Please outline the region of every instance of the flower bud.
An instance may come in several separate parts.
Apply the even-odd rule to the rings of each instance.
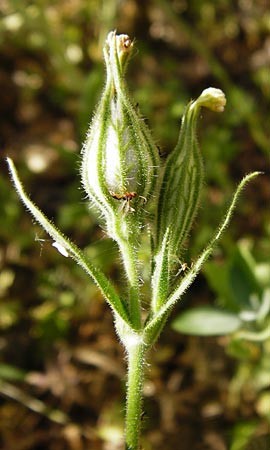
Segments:
[[[139,115],[138,110],[132,104],[129,98],[124,78],[125,69],[133,48],[133,43],[127,35],[118,35],[114,32],[109,32],[104,48],[104,56],[107,74],[106,85],[96,113],[92,121],[83,152],[82,167],[81,171],[83,186],[92,203],[97,207],[105,219],[109,235],[117,240],[117,234],[126,234],[126,221],[132,220],[140,224],[145,207],[141,208],[141,204],[149,200],[155,186],[159,155],[144,121]]]
[[[198,99],[193,103],[193,107],[196,106],[196,107],[201,106],[207,107],[209,109],[216,112],[223,112],[226,104],[226,98],[224,93],[220,89],[214,88],[206,88],[202,93]]]
[[[173,151],[168,157],[166,161],[160,186],[159,197],[156,214],[156,228],[155,232],[156,244],[156,254],[160,252],[163,236],[168,232],[170,236],[169,243],[169,259],[173,260],[181,257],[181,253],[184,242],[188,235],[198,208],[203,181],[204,174],[202,156],[197,142],[196,133],[196,128],[198,115],[201,105],[216,111],[222,111],[226,103],[226,99],[224,94],[220,89],[210,88],[203,91],[198,99],[187,106],[182,122],[178,143]]]

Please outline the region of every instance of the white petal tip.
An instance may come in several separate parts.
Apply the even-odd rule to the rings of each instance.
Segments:
[[[63,246],[59,243],[55,241],[55,242],[52,243],[52,246],[56,248],[61,255],[65,257],[69,257],[69,255],[67,251],[64,246]]]

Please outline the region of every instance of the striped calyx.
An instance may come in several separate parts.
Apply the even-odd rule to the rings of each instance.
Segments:
[[[108,232],[115,240],[121,227],[121,234],[125,234],[125,222],[136,221],[140,223],[145,208],[141,206],[150,199],[155,185],[159,158],[157,149],[144,122],[130,100],[124,78],[125,70],[133,48],[133,43],[127,35],[118,35],[114,32],[109,32],[104,48],[104,55],[107,77],[104,91],[96,112],[91,124],[83,150],[82,166],[81,170],[83,186],[92,203],[98,208],[106,222]]]
[[[201,106],[204,106],[214,111],[222,112],[226,103],[226,98],[221,90],[213,88],[204,90],[197,100],[189,103],[183,117],[178,141],[175,148],[166,161],[161,179],[156,215],[156,225],[155,229],[156,247],[156,254],[158,254],[162,245],[162,240],[165,233],[169,233],[170,237],[169,242],[169,260],[177,260],[181,255],[184,242],[189,232],[198,208],[203,181],[204,173],[202,157],[198,144],[196,136],[196,129],[198,114]]]

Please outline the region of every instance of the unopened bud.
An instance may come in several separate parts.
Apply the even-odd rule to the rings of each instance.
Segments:
[[[106,62],[108,62],[107,67],[107,71],[110,64],[109,60],[113,57],[118,59],[119,65],[118,69],[124,72],[127,63],[132,51],[133,47],[133,42],[128,35],[122,34],[117,36],[115,31],[111,31],[108,35],[103,49]],[[111,52],[116,52],[115,56]]]
[[[204,173],[202,157],[198,144],[196,134],[196,130],[198,114],[201,106],[204,106],[219,112],[223,110],[226,103],[226,97],[220,89],[210,88],[203,91],[199,98],[188,105],[184,115],[182,121],[178,143],[172,153],[167,158],[160,187],[159,199],[156,214],[156,255],[160,250],[164,234],[169,233],[170,237],[169,242],[169,258],[173,259],[180,257],[183,250],[183,244],[188,235],[198,208],[203,181]]]
[[[124,73],[134,44],[127,35],[118,35],[114,32],[109,32],[104,48],[104,56],[107,73],[106,85],[99,105],[90,127],[86,142],[83,149],[82,178],[84,188],[91,201],[96,205],[106,221],[108,233],[116,240],[118,231],[125,232],[124,227],[127,216],[132,214],[135,220],[139,223],[142,217],[144,209],[140,206],[151,198],[155,184],[159,158],[158,151],[143,120],[140,116],[137,109],[131,103],[124,79]]]
[[[194,106],[198,107],[203,106],[215,112],[223,112],[226,104],[226,99],[225,95],[222,90],[215,88],[210,87],[204,90],[198,99],[193,103],[193,108]]]

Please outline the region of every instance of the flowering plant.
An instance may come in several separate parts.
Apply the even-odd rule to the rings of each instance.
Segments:
[[[246,176],[240,183],[234,195],[230,206],[215,235],[189,269],[181,271],[181,261],[186,240],[197,212],[203,184],[204,171],[202,157],[196,137],[197,120],[201,108],[205,107],[218,112],[223,112],[226,102],[225,96],[220,89],[211,88],[204,90],[198,98],[188,104],[183,116],[178,142],[164,163],[160,160],[159,151],[146,124],[131,99],[125,82],[125,70],[134,45],[128,35],[119,35],[110,31],[104,46],[104,56],[107,74],[105,88],[90,127],[82,152],[81,176],[83,186],[91,205],[98,210],[100,219],[108,234],[117,243],[122,260],[126,277],[127,294],[124,298],[119,295],[111,280],[72,242],[42,213],[25,192],[12,160],[8,159],[9,169],[18,194],[28,210],[52,238],[56,249],[64,256],[73,258],[88,274],[97,285],[112,310],[116,331],[125,349],[127,356],[127,395],[125,440],[126,450],[139,450],[144,371],[147,352],[156,341],[161,332],[172,309],[193,281],[229,223],[241,191],[247,183],[259,173],[255,172]],[[140,250],[143,244],[142,235],[147,235],[150,249],[149,266],[151,281],[147,300],[148,308],[147,313],[142,307],[141,271]]]

